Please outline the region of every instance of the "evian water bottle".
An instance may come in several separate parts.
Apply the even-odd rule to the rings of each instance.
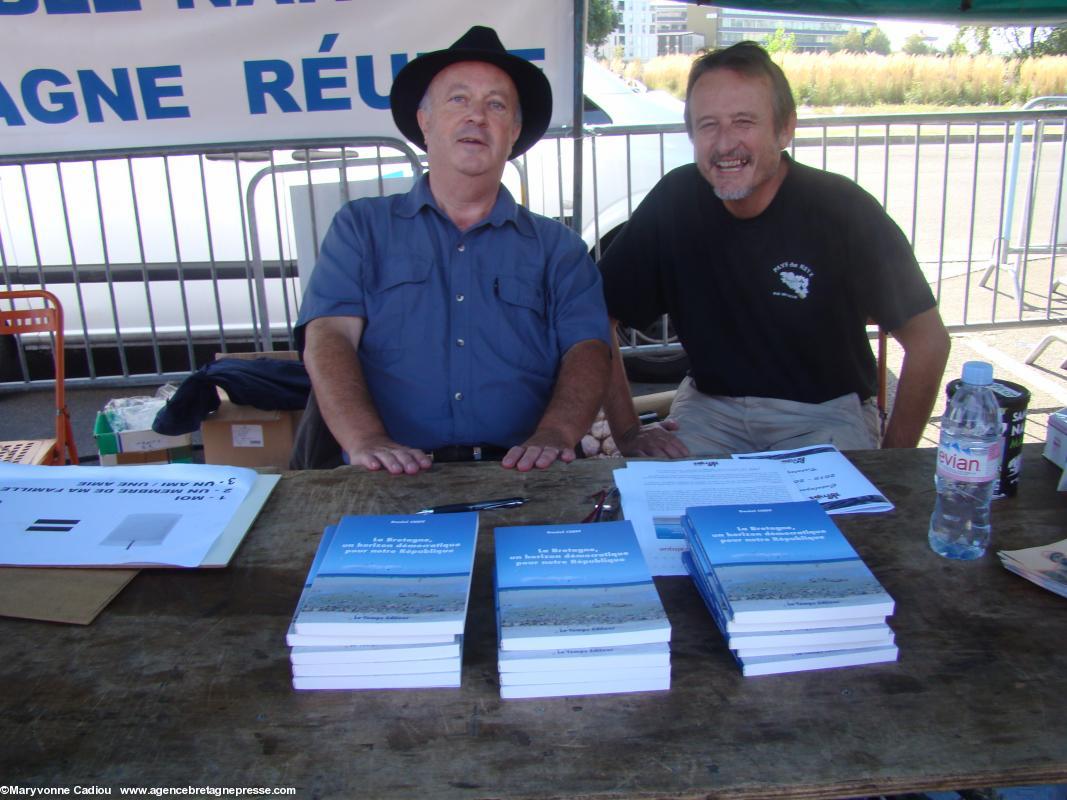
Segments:
[[[962,379],[949,401],[942,420],[935,481],[937,496],[928,534],[930,547],[941,556],[959,559],[975,559],[983,556],[990,539],[990,506],[994,482],[999,468],[1001,451],[1000,414],[997,400],[991,388],[993,373],[990,363],[971,361],[963,364]]]

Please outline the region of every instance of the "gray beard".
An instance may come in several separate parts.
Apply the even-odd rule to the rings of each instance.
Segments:
[[[725,190],[712,186],[714,193],[720,200],[729,201],[733,201],[742,200],[748,197],[753,191],[753,187],[741,188],[730,190]]]

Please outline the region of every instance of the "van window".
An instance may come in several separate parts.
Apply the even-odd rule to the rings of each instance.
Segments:
[[[583,123],[587,125],[608,125],[612,123],[611,117],[589,97],[583,95],[584,102],[583,117]]]

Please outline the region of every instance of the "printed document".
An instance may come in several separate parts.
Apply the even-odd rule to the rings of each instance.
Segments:
[[[816,500],[828,514],[842,514],[891,511],[894,506],[834,445],[826,444],[792,450],[772,451],[732,455],[733,459],[765,459],[777,461],[784,464],[790,476],[806,499]]]
[[[614,479],[620,493],[625,518],[632,522],[646,560],[653,575],[686,575],[681,556],[687,548],[680,520],[689,506],[786,502],[806,499],[791,479],[784,465],[774,460],[745,460],[709,459],[691,461],[631,461],[626,468],[614,470]]]
[[[258,475],[252,469],[198,464],[110,467],[106,468],[71,466],[52,467],[0,464],[0,564],[16,566],[200,566],[255,484]]]

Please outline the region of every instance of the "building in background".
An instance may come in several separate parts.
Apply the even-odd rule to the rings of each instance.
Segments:
[[[741,10],[683,3],[676,0],[614,0],[620,15],[620,25],[608,40],[608,48],[625,60],[648,60],[656,56],[676,53],[691,54],[703,49],[727,46],[743,40],[762,41],[780,29],[794,36],[796,49],[800,51],[819,51],[829,49],[833,40],[856,28],[865,33],[875,26],[875,22],[843,17],[831,17]]]
[[[875,22],[851,18],[816,16],[742,10],[723,8],[695,7],[694,11],[708,16],[715,15],[716,28],[715,47],[728,46],[744,40],[763,41],[780,29],[795,37],[795,46],[797,51],[823,51],[829,49],[833,41],[855,28],[864,33],[875,27]]]
[[[635,60],[646,61],[658,55],[653,12],[653,0],[615,0],[615,6],[620,16],[619,26],[609,38],[607,44],[611,51],[619,55],[626,61]]]
[[[694,33],[703,36],[707,48],[713,48],[717,46],[719,25],[721,10],[716,7],[691,4],[686,3],[687,28]]]
[[[704,49],[708,40],[704,34],[693,31],[689,23],[689,4],[677,2],[673,0],[660,0],[653,5],[653,16],[656,39],[657,55],[680,54],[692,54]]]

